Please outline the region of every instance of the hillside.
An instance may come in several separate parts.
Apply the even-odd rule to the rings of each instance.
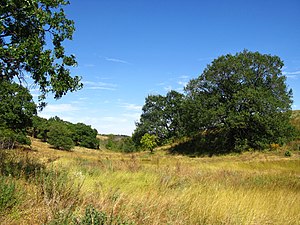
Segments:
[[[1,153],[1,162],[0,166],[2,174],[0,181],[6,185],[11,183],[15,184],[16,191],[11,206],[7,209],[0,201],[0,224],[61,224],[66,220],[70,225],[74,221],[90,221],[94,217],[101,218],[108,225],[112,220],[114,224],[129,224],[133,222],[137,224],[266,224],[297,224],[300,220],[300,179],[300,156],[299,151],[293,151],[291,157],[284,157],[285,148],[270,152],[249,152],[238,155],[231,155],[215,157],[191,158],[184,156],[172,156],[164,149],[157,149],[154,155],[144,152],[129,154],[125,154],[108,151],[93,150],[77,147],[72,152],[56,150],[36,139],[32,139],[32,149],[20,149],[15,152]],[[16,166],[7,171],[9,161]],[[8,197],[6,202],[11,203]]]

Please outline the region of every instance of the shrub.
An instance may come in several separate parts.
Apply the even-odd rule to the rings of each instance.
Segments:
[[[284,155],[287,157],[291,157],[292,155],[293,154],[289,151],[286,151]]]
[[[48,140],[49,144],[53,145],[55,149],[70,150],[74,147],[74,143],[71,137],[71,133],[69,129],[68,129],[66,125],[58,123],[54,123],[50,128],[50,130],[48,133]]]

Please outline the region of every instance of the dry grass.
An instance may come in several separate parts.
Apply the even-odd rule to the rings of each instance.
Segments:
[[[67,171],[69,188],[76,187],[83,181],[83,185],[75,196],[61,190],[52,190],[59,193],[55,198],[46,198],[39,184],[18,180],[19,184],[23,186],[26,194],[22,202],[14,211],[2,217],[1,221],[10,224],[40,224],[49,222],[59,213],[68,213],[63,210],[68,204],[76,206],[72,213],[80,216],[88,204],[111,215],[117,215],[136,224],[300,224],[300,158],[299,151],[294,151],[291,157],[284,157],[285,149],[279,149],[275,152],[248,152],[241,155],[232,155],[215,157],[193,158],[182,156],[170,156],[162,149],[152,155],[146,152],[131,154],[116,153],[105,151],[88,150],[84,148],[75,148],[73,152],[60,151],[52,149],[46,144],[36,140],[32,140],[33,149],[27,153],[23,151],[19,153],[29,155],[57,171]],[[55,208],[51,201],[59,202],[60,208]]]

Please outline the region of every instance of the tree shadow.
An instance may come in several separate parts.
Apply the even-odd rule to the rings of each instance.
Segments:
[[[231,144],[231,139],[228,133],[220,131],[206,131],[193,137],[186,141],[180,143],[174,146],[169,149],[169,153],[174,155],[177,154],[186,155],[191,157],[208,156],[210,157],[214,155],[222,155],[227,154],[234,151]]]

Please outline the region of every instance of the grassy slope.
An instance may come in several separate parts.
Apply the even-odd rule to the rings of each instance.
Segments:
[[[70,181],[84,181],[80,195],[80,201],[76,201],[76,213],[81,214],[87,205],[92,204],[99,210],[118,215],[138,224],[300,224],[300,156],[299,151],[294,151],[292,157],[284,157],[285,149],[264,153],[250,152],[239,155],[233,155],[216,157],[190,158],[183,156],[169,156],[164,149],[158,150],[153,156],[146,152],[131,154],[127,154],[90,150],[76,147],[73,152],[67,152],[51,149],[48,145],[37,140],[33,140],[32,146],[34,151],[24,152],[18,154],[26,154],[46,164],[48,168],[54,168],[68,171]],[[35,191],[35,187],[23,181],[18,181],[24,187],[24,191],[27,196],[20,207],[1,217],[0,221],[13,224],[40,224],[47,221],[47,212],[51,212],[51,207],[41,201],[35,201],[31,199],[41,199],[39,192]]]

